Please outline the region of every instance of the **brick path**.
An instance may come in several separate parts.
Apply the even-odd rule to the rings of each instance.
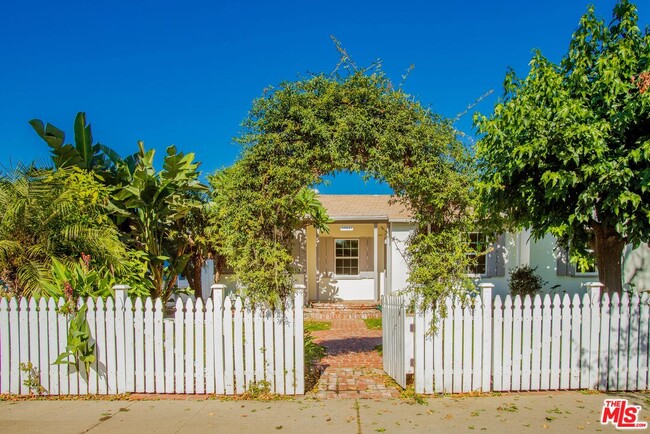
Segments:
[[[320,362],[325,368],[314,392],[309,393],[320,399],[345,398],[368,398],[375,399],[397,397],[401,394],[398,388],[384,372],[382,368],[382,356],[374,349],[382,343],[382,330],[368,330],[362,319],[333,319],[331,330],[312,332],[316,342],[324,346],[327,350],[327,355]]]

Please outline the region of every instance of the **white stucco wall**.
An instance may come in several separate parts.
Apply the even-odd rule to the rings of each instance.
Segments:
[[[412,232],[416,229],[414,225],[407,223],[390,223],[390,237],[387,250],[390,257],[387,264],[388,269],[387,274],[388,282],[387,293],[393,293],[406,288],[408,284],[409,269],[405,257],[408,239]]]
[[[561,294],[566,293],[570,295],[577,294],[583,294],[586,290],[583,285],[587,282],[599,281],[597,273],[586,273],[573,276],[561,276],[557,274],[557,259],[555,249],[555,239],[550,234],[537,241],[530,239],[528,233],[524,232],[520,234],[506,234],[506,248],[504,253],[505,267],[505,275],[500,277],[483,278],[477,279],[477,283],[482,282],[489,282],[495,285],[494,294],[505,295],[509,292],[508,285],[509,270],[519,265],[527,264],[533,267],[537,267],[536,271],[546,283],[543,292],[548,293],[554,285],[560,285],[554,292]],[[624,282],[634,281],[639,289],[650,289],[650,249],[644,244],[639,249],[633,250],[630,246],[626,249],[624,259]],[[529,248],[524,247],[528,239]]]

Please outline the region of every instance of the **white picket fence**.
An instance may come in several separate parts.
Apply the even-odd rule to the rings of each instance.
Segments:
[[[464,304],[450,299],[446,300],[447,317],[438,322],[436,333],[430,333],[429,324],[439,314],[432,309],[416,311],[414,340],[415,392],[424,394],[449,392],[553,390],[557,389],[644,390],[649,388],[648,379],[649,296],[607,295],[560,296],[510,297],[492,297],[489,284],[482,295],[469,300]]]
[[[95,345],[96,361],[92,364],[88,378],[73,367],[51,364],[66,347],[69,319],[55,310],[64,300],[46,299],[0,300],[0,393],[26,394],[30,392],[25,382],[29,376],[20,369],[20,363],[32,362],[38,374],[38,380],[50,395],[113,394],[127,393],[242,394],[252,383],[260,387],[263,381],[274,393],[291,395],[304,393],[303,288],[297,289],[294,300],[288,300],[284,310],[249,304],[247,300],[238,297],[234,303],[219,288],[205,304],[201,298],[177,299],[173,317],[165,317],[161,301],[149,298],[132,300],[122,291],[116,291],[116,297],[84,301],[88,307],[87,318]]]

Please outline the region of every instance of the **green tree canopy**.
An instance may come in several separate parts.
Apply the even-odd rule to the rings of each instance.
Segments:
[[[477,144],[477,155],[480,161],[481,195],[484,213],[495,222],[511,228],[530,227],[534,236],[538,238],[549,232],[556,236],[562,246],[569,247],[573,258],[584,257],[589,249],[594,251],[601,281],[611,291],[621,291],[621,254],[625,244],[647,241],[650,235],[650,96],[647,92],[650,81],[650,35],[638,28],[636,7],[627,0],[621,0],[614,8],[613,19],[608,25],[596,16],[592,6],[583,17],[571,40],[567,54],[558,65],[549,61],[538,51],[534,53],[527,78],[519,79],[512,70],[506,74],[504,98],[497,103],[491,116],[475,116],[475,123],[482,137]]]
[[[353,70],[346,75],[317,75],[299,81],[283,83],[254,102],[248,118],[244,122],[245,132],[237,139],[243,146],[241,157],[234,165],[211,176],[218,224],[218,245],[249,295],[263,299],[282,297],[290,291],[293,262],[290,249],[295,231],[309,224],[324,228],[328,217],[306,190],[322,182],[322,176],[340,171],[362,172],[368,177],[385,181],[393,189],[395,200],[401,200],[412,210],[420,229],[414,238],[410,254],[412,286],[431,299],[467,285],[466,268],[467,256],[458,252],[470,205],[470,157],[448,121],[426,109],[378,70]]]

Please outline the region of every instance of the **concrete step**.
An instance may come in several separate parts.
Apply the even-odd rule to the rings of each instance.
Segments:
[[[317,308],[306,308],[304,311],[304,318],[314,320],[352,319],[381,318],[382,314],[378,309],[331,309],[329,310]]]

